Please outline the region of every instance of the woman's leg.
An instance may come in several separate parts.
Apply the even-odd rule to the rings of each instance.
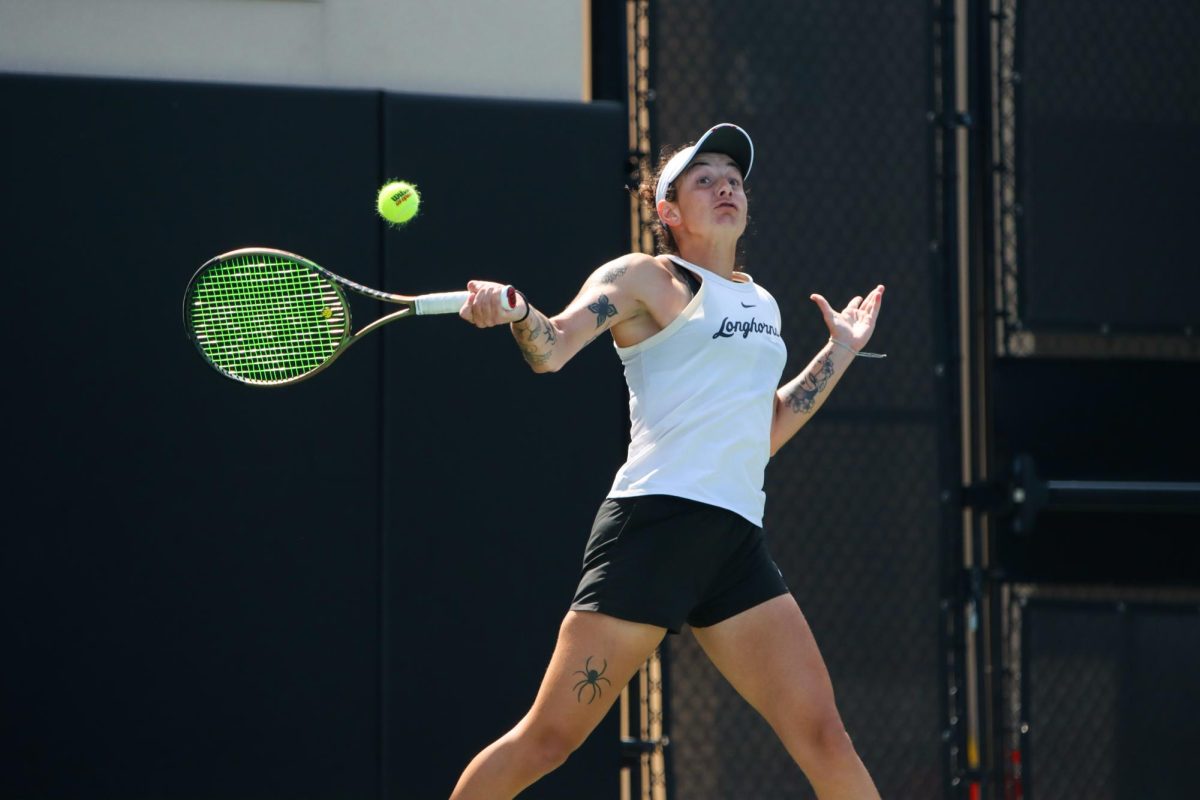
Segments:
[[[711,661],[742,696],[769,722],[822,800],[878,800],[879,794],[846,733],[838,712],[829,675],[811,631],[794,598],[790,594],[779,596],[712,626],[692,630]]]
[[[452,800],[498,800],[512,797],[564,762],[598,724],[630,678],[657,647],[666,633],[664,628],[621,620],[596,612],[569,611],[562,624],[556,647],[532,708],[514,728],[475,757],[465,769],[453,793]]]

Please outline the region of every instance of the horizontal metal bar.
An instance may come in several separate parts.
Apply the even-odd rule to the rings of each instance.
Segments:
[[[1060,490],[1069,491],[1140,492],[1194,493],[1200,496],[1200,482],[1160,482],[1138,481],[1093,481],[1071,480],[1048,480],[1045,484],[1050,491]]]
[[[1049,480],[1045,482],[1046,494],[1043,508],[1049,510],[1146,510],[1200,513],[1200,482],[1105,481]]]

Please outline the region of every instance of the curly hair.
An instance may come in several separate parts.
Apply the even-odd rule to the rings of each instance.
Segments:
[[[669,227],[658,215],[655,198],[657,184],[667,164],[675,154],[695,144],[690,142],[676,147],[666,147],[661,151],[656,168],[638,187],[638,195],[648,216],[657,222],[654,228],[657,254],[668,254],[679,255],[679,250]],[[673,182],[667,188],[665,199],[673,202],[677,196],[675,186]]]

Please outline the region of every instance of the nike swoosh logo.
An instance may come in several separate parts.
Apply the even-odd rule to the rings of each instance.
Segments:
[[[756,304],[747,304],[743,302],[741,304],[743,308],[749,308],[756,307]]]

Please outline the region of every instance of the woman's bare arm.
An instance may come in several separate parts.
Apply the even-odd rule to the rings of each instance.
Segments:
[[[652,257],[639,253],[632,253],[609,262],[594,271],[585,282],[575,298],[557,315],[550,317],[524,299],[512,310],[505,310],[499,302],[503,284],[472,280],[467,287],[473,294],[460,312],[460,316],[482,328],[508,323],[525,360],[535,372],[555,372],[589,343],[614,326],[646,313],[645,297],[652,289],[655,275],[651,272],[660,269]]]

